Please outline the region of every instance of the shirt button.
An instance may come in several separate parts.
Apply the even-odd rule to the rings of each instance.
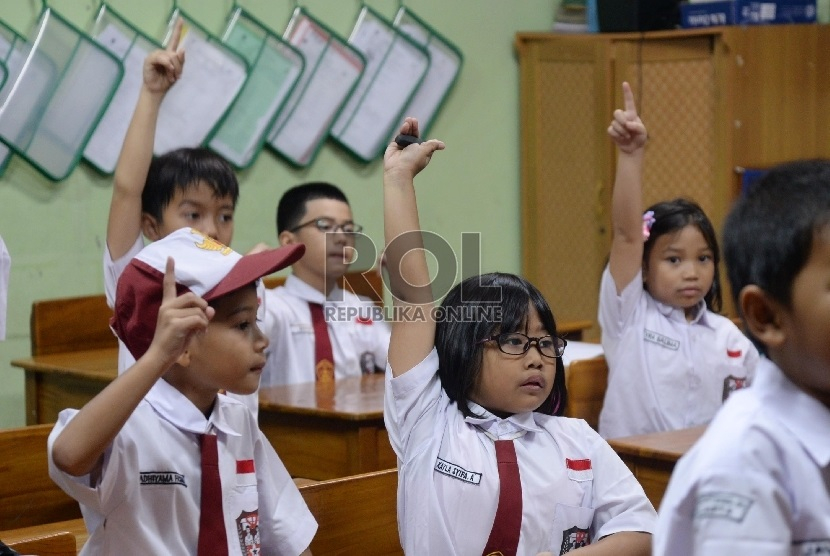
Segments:
[[[700,388],[702,380],[698,377],[699,376],[693,375],[689,377],[688,383],[688,387],[695,390]]]

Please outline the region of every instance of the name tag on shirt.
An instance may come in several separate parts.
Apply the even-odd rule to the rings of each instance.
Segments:
[[[457,465],[446,461],[440,458],[437,458],[434,469],[438,472],[461,481],[476,485],[480,484],[482,474],[479,472],[468,471]]]
[[[644,340],[674,351],[678,350],[680,345],[680,341],[668,337],[653,331],[646,329],[644,331]]]

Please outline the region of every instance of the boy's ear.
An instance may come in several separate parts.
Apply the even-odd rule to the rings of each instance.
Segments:
[[[784,309],[780,303],[770,298],[765,291],[756,285],[749,285],[742,289],[739,297],[739,301],[747,330],[756,338],[769,348],[775,348],[781,345],[786,338],[786,332],[782,324],[782,313]]]
[[[295,234],[287,230],[283,230],[278,236],[280,246],[285,246],[294,244],[298,242],[296,238]]]
[[[142,213],[141,227],[144,235],[151,241],[156,241],[161,238],[159,229],[161,224],[153,216],[148,213]]]
[[[176,364],[180,366],[185,368],[189,366],[190,362],[190,357],[189,350],[185,350],[176,360]]]

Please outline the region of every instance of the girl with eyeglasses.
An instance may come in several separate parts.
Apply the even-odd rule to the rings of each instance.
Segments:
[[[716,313],[720,309],[719,252],[716,234],[709,219],[697,204],[683,198],[657,203],[642,213],[642,171],[647,131],[638,115],[632,91],[628,83],[623,83],[624,110],[616,110],[607,132],[618,148],[616,179],[612,197],[612,219],[613,233],[609,263],[602,276],[599,297],[599,322],[601,326],[603,350],[609,366],[608,385],[599,421],[599,432],[605,439],[693,427],[709,422],[731,392],[750,384],[759,357],[756,348],[729,319]]]
[[[466,279],[450,291],[438,311],[435,307],[419,224],[413,179],[445,145],[434,139],[402,148],[392,141],[384,155],[384,211],[387,261],[396,314],[410,316],[393,320],[388,362],[384,415],[391,444],[399,459],[398,520],[403,549],[408,554],[562,554],[579,548],[578,554],[648,555],[656,514],[638,482],[606,442],[582,420],[561,417],[567,400],[562,357],[567,343],[558,337],[553,313],[540,292],[521,277],[496,272]],[[417,119],[407,117],[399,133],[419,136]],[[465,307],[486,308],[491,318],[467,319]]]

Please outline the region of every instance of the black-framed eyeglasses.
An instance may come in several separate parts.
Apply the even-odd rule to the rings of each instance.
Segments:
[[[495,341],[500,351],[509,355],[524,355],[530,348],[534,342],[541,355],[551,358],[560,358],[564,353],[567,341],[561,338],[549,335],[541,337],[530,337],[522,333],[514,332],[508,333],[502,333],[480,340],[479,343],[485,343],[491,341]]]
[[[326,233],[336,233],[337,231],[341,231],[346,234],[352,234],[361,232],[364,227],[351,221],[340,224],[337,224],[332,218],[322,217],[302,223],[288,230],[293,233],[307,226],[314,226],[320,231]]]

